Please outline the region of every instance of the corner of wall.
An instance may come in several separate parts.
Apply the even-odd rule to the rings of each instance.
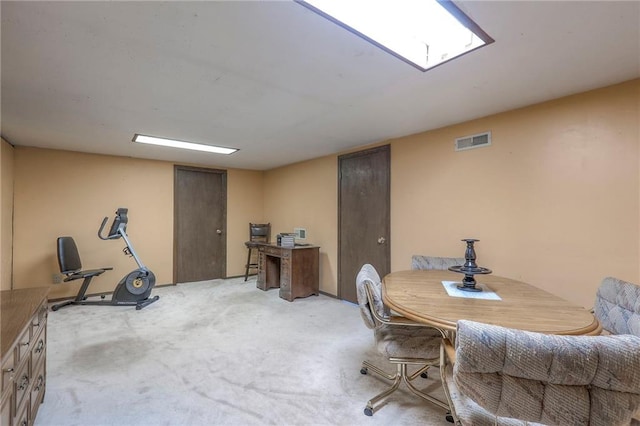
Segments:
[[[1,179],[0,196],[0,290],[9,290],[13,287],[12,283],[13,259],[13,222],[14,168],[14,148],[3,137],[0,141],[0,175]]]

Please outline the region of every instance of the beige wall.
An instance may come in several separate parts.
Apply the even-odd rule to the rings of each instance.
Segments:
[[[392,175],[392,219],[391,236],[392,270],[409,269],[411,254],[461,256],[465,250],[460,238],[475,237],[482,240],[477,246],[479,265],[492,268],[496,274],[524,280],[585,306],[591,306],[595,289],[605,274],[640,283],[640,139],[639,118],[640,80],[634,81],[391,141]],[[131,208],[129,231],[137,251],[164,284],[172,281],[172,213],[173,163],[24,148],[14,150],[15,201],[14,222],[14,286],[18,288],[51,283],[51,275],[57,272],[54,238],[67,232],[77,238],[86,266],[114,265],[117,270],[97,280],[95,292],[111,290],[120,277],[133,268],[133,261],[122,255],[120,242],[98,240],[95,234],[101,218],[121,205]],[[337,155],[333,155],[265,172],[228,170],[228,276],[242,275],[246,252],[247,224],[251,221],[271,221],[273,234],[307,227],[308,241],[321,247],[321,291],[337,295]],[[485,131],[492,131],[492,146],[463,152],[453,152],[454,138]],[[67,285],[53,287],[52,297],[74,294]]]
[[[97,231],[103,217],[108,215],[110,222],[117,207],[129,207],[129,223],[127,231],[140,258],[156,275],[158,284],[173,283],[173,182],[174,164],[166,162],[18,147],[15,151],[15,189],[14,288],[20,288],[51,284],[53,274],[59,273],[56,257],[55,240],[60,235],[72,235],[78,244],[84,268],[113,266],[114,270],[95,279],[89,292],[111,291],[124,275],[137,267],[134,261],[122,254],[123,242],[119,240],[103,241],[97,238]],[[256,216],[262,218],[261,173],[238,170],[228,170],[228,216],[227,251],[228,275],[242,275],[246,250],[242,244],[247,238],[247,222]],[[51,299],[73,295],[81,283],[77,282],[51,286]]]
[[[306,242],[320,246],[320,291],[332,294],[337,294],[337,164],[335,155],[265,172],[265,220],[272,223],[272,237],[281,232],[293,232],[294,228],[301,227],[307,230]]]
[[[227,174],[227,276],[237,276],[244,275],[247,253],[247,248],[243,243],[249,239],[249,222],[260,223],[264,220],[263,208],[264,204],[264,173],[260,171],[237,170],[229,169]]]
[[[0,174],[1,178],[0,199],[0,290],[8,290],[12,288],[12,267],[13,257],[12,253],[13,237],[13,189],[14,179],[13,175],[14,171],[14,148],[7,142],[3,138],[0,141]]]
[[[480,238],[477,248],[480,265],[492,268],[496,274],[523,280],[586,306],[592,305],[595,291],[604,275],[612,275],[635,282],[639,282],[639,163],[638,105],[640,80],[582,94],[394,141],[392,155],[392,269],[407,268],[411,253],[461,255],[465,246],[458,240],[467,237]],[[468,151],[453,152],[454,138],[488,130],[492,131],[492,146]]]
[[[155,274],[159,284],[170,283],[172,279],[173,195],[172,166],[168,163],[40,149],[16,147],[15,153],[14,267],[14,288],[21,288],[51,284],[53,274],[59,273],[56,256],[55,238],[64,235],[74,236],[85,268],[113,266],[114,270],[94,279],[90,292],[111,291],[124,274],[137,267],[134,260],[122,254],[123,240],[101,241],[96,235],[103,216],[108,216],[111,221],[117,207],[127,207],[129,211],[128,233],[140,258]],[[52,286],[50,297],[55,298],[74,294],[82,282],[78,281]]]
[[[639,239],[640,231],[639,120],[640,79],[630,82],[391,141],[392,150],[391,231],[392,270],[409,269],[411,254],[462,256],[465,248],[460,238],[478,237],[477,251],[479,264],[493,269],[496,274],[526,281],[584,306],[591,306],[596,289],[603,277],[609,275],[640,283]],[[277,225],[276,232],[314,221],[308,239],[324,247],[322,290],[337,294],[337,155],[269,171],[266,175],[265,215]],[[492,131],[492,146],[454,153],[454,138],[484,131]]]

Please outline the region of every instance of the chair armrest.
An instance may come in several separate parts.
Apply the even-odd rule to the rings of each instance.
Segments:
[[[384,323],[392,325],[396,325],[413,326],[425,327],[427,325],[420,323],[416,322],[412,320],[402,316],[389,316],[389,317],[382,319],[381,319]]]
[[[379,314],[376,309],[370,309],[371,314],[375,320],[381,323],[390,325],[403,326],[428,327],[433,328],[437,330],[442,334],[443,332],[439,329],[426,324],[420,323],[400,315],[395,315],[385,312],[384,316]],[[368,285],[365,288],[366,295],[370,306],[374,306],[374,298],[371,292],[372,291]],[[386,305],[384,309],[387,309]]]
[[[449,361],[452,365],[455,364],[456,356],[455,348],[454,347],[452,343],[447,338],[443,338],[442,341],[442,346],[447,357]]]

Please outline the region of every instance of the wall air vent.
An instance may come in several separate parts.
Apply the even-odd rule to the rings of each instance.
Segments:
[[[484,133],[463,137],[455,139],[455,151],[459,151],[482,147],[486,146],[491,145],[491,132],[486,132]]]

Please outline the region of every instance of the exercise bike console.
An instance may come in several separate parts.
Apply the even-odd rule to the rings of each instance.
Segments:
[[[116,306],[133,305],[139,310],[158,300],[160,296],[149,297],[155,282],[155,275],[142,262],[135,252],[126,232],[128,220],[127,216],[128,208],[118,208],[116,215],[110,228],[109,233],[106,237],[101,234],[109,217],[104,217],[98,232],[98,237],[103,240],[109,240],[122,238],[125,242],[126,246],[123,250],[125,254],[133,257],[139,268],[123,277],[114,290],[110,301],[87,301],[86,291],[93,277],[98,276],[111,268],[101,268],[93,270],[83,271],[76,245],[72,237],[59,237],[57,246],[58,258],[61,273],[66,274],[65,282],[83,278],[83,283],[75,299],[52,306],[52,310],[56,311],[60,308],[71,304],[90,305],[112,305]]]
[[[109,234],[105,237],[101,235],[105,225],[108,220],[108,217],[104,217],[98,232],[98,237],[103,240],[116,239],[121,238],[120,228],[122,228],[126,234],[126,226],[128,222],[127,214],[128,210],[127,208],[117,208],[116,215],[109,230]]]

